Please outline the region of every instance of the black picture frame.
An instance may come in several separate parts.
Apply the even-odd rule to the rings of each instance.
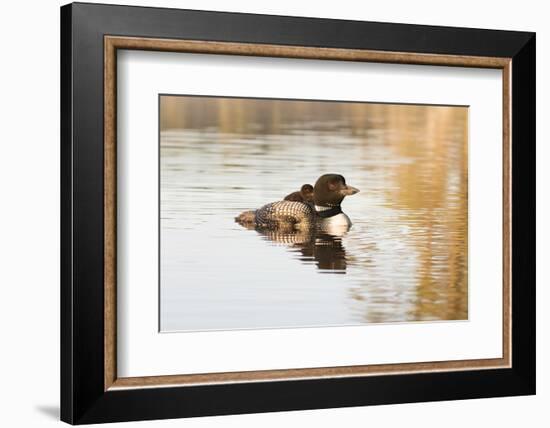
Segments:
[[[535,37],[535,33],[276,16],[76,3],[61,7],[61,420],[76,424],[308,409],[535,394],[535,385]],[[512,276],[512,368],[337,378],[119,390],[104,390],[104,180],[104,114],[104,35],[358,49],[438,54],[503,57],[512,58]]]

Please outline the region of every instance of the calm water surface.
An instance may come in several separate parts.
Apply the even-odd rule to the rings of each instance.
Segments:
[[[160,223],[161,241],[161,331],[319,326],[438,320],[460,320],[468,318],[467,267],[467,108],[458,107],[414,106],[181,97],[163,97],[161,103],[160,173],[161,179]],[[345,199],[341,207],[354,224],[341,238],[323,234],[264,234],[241,227],[233,218],[240,213],[276,200],[329,172],[339,173],[362,192]]]

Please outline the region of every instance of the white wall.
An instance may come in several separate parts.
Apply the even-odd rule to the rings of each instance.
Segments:
[[[3,2],[0,14],[1,41],[0,86],[1,123],[0,128],[0,177],[2,202],[0,206],[0,281],[2,293],[0,308],[2,339],[0,343],[0,402],[2,426],[40,427],[58,424],[59,366],[59,236],[59,6],[63,3],[57,0]],[[129,4],[350,19],[537,31],[538,64],[537,131],[538,149],[538,243],[538,396],[509,398],[311,411],[150,422],[141,426],[211,427],[352,426],[460,427],[489,425],[502,427],[541,426],[550,419],[544,404],[550,404],[549,333],[550,318],[540,303],[548,300],[549,265],[548,256],[549,225],[542,219],[550,219],[549,192],[542,186],[550,181],[550,169],[543,163],[550,160],[548,116],[549,76],[550,29],[544,1],[537,0],[507,1],[471,1],[451,2],[411,0],[372,2],[354,0],[320,1],[273,0],[268,2],[233,0],[153,1],[125,1]]]

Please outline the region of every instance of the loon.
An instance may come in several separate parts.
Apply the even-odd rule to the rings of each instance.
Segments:
[[[303,202],[283,200],[267,204],[255,211],[245,211],[235,218],[236,222],[248,228],[280,230],[305,230],[316,228],[329,231],[334,230],[338,233],[342,231],[347,232],[351,224],[349,217],[341,209],[341,203],[346,196],[356,194],[360,190],[346,184],[345,178],[338,174],[324,174],[316,181],[313,191],[313,205]]]
[[[313,193],[314,189],[311,184],[304,184],[299,191],[295,191],[286,196],[285,196],[284,200],[289,201],[295,201],[300,202],[313,203]]]

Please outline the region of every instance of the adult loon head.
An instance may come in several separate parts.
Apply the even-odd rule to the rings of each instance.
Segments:
[[[340,236],[346,233],[350,228],[352,224],[351,219],[341,210],[341,203],[345,197],[355,194],[359,192],[357,188],[347,185],[344,176],[337,174],[325,174],[318,179],[314,187],[314,206],[317,219],[317,226],[322,230],[334,236]]]
[[[337,174],[324,174],[316,182],[313,191],[313,198],[317,211],[324,211],[324,208],[331,208],[340,207],[341,203],[345,197],[355,194],[359,192],[357,188],[347,185],[344,176]]]

